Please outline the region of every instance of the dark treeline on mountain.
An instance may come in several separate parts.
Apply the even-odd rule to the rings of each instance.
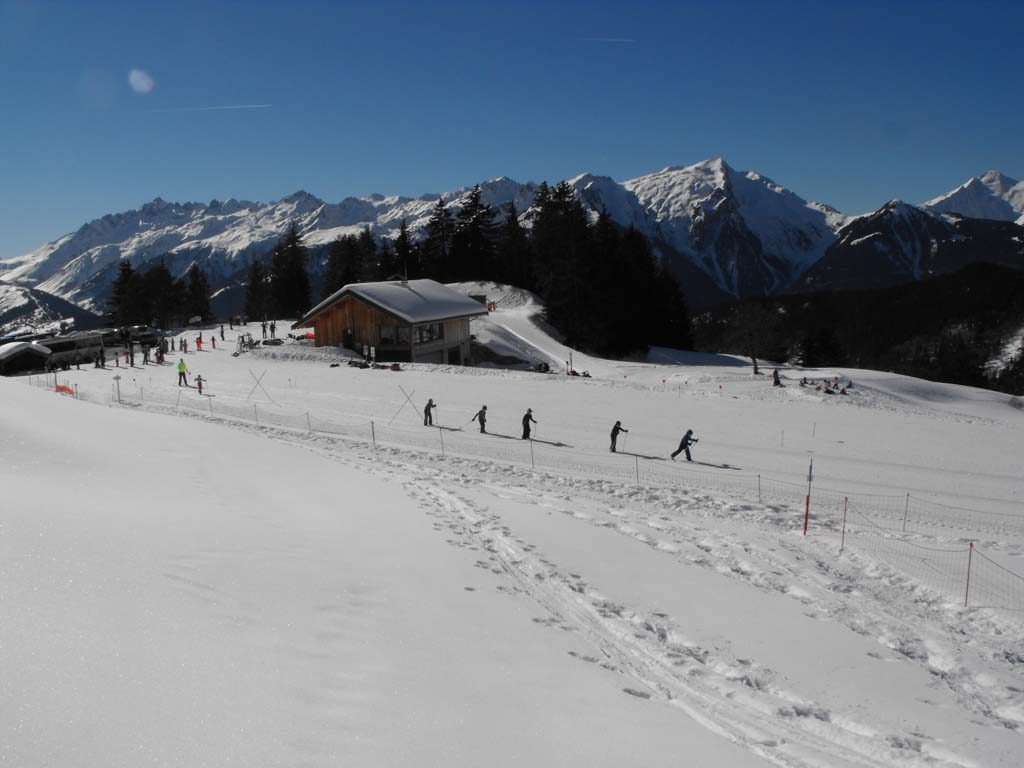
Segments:
[[[386,240],[378,242],[368,228],[356,235],[347,235],[338,238],[331,243],[327,255],[322,293],[323,299],[350,283],[399,279],[404,275],[403,265],[399,263],[396,253],[398,242],[394,246]],[[404,228],[405,238],[403,245],[408,245],[408,232]]]
[[[685,348],[691,346],[688,310],[677,281],[658,264],[645,237],[633,228],[623,231],[604,213],[592,224],[571,185],[564,181],[552,188],[543,182],[536,193],[530,231],[522,228],[514,205],[504,212],[500,225],[498,212],[481,200],[481,189],[475,186],[456,215],[452,215],[442,198],[438,200],[427,224],[425,238],[416,246],[398,248],[401,263],[408,264],[410,277],[426,276],[441,282],[488,280],[512,284],[538,293],[547,305],[547,320],[565,336],[566,343],[604,355],[622,356],[657,345]]]
[[[116,326],[152,324],[164,328],[183,323],[196,315],[207,320],[210,316],[210,289],[207,274],[194,263],[183,279],[175,280],[162,259],[144,271],[136,271],[127,260],[121,260],[108,303],[109,321]]]
[[[592,223],[570,184],[562,182],[554,187],[541,183],[531,212],[532,228],[524,229],[514,206],[499,212],[483,201],[480,186],[472,188],[455,214],[440,197],[434,206],[420,242],[414,241],[404,220],[395,241],[376,238],[370,229],[337,238],[327,249],[319,298],[323,299],[350,283],[408,278],[430,278],[440,282],[491,281],[507,283],[536,292],[546,303],[548,321],[564,335],[567,343],[602,355],[623,356],[658,345],[686,348],[691,346],[690,323],[685,299],[675,278],[660,266],[643,234],[632,228],[623,231],[604,212]],[[298,317],[310,308],[306,250],[294,224],[271,253],[269,268],[259,260],[252,263],[246,283],[245,313],[251,317]]]
[[[698,350],[734,353],[810,367],[846,366],[890,371],[932,380],[989,388],[1014,394],[1024,394],[1024,355],[1018,354],[1014,363],[995,373],[986,363],[999,356],[1014,333],[1024,326],[1024,272],[980,262],[953,274],[885,289],[828,292],[749,300],[717,308],[694,319],[694,331]]]

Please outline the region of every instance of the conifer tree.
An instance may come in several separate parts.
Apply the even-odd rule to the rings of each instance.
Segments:
[[[450,212],[443,199],[439,197],[437,202],[432,211],[426,227],[426,237],[422,244],[422,273],[424,277],[428,277],[441,282],[447,282],[450,269],[450,261],[451,243],[454,230],[454,223]]]
[[[302,244],[297,225],[292,221],[287,231],[275,247],[271,257],[271,295],[273,310],[281,317],[298,318],[310,308],[310,283],[307,268],[307,250]]]
[[[199,316],[204,320],[210,317],[209,297],[210,293],[209,283],[206,273],[194,262],[187,272],[186,310],[189,318]]]
[[[357,237],[357,243],[360,253],[360,262],[362,267],[357,281],[374,281],[382,279],[376,241],[369,227],[365,227]]]
[[[496,246],[496,254],[493,272],[495,280],[529,290],[534,290],[532,254],[529,238],[519,221],[517,211],[514,202],[509,204],[506,218],[499,231]]]
[[[162,257],[157,263],[146,271],[144,277],[145,291],[149,299],[152,320],[161,328],[166,328],[170,326],[173,318],[181,316],[183,311],[182,298],[175,289],[175,282]]]
[[[266,318],[270,312],[270,295],[268,283],[268,273],[261,260],[254,260],[250,266],[246,285],[245,306],[245,313],[247,317],[259,320]]]
[[[404,274],[399,266],[395,252],[388,240],[383,239],[378,248],[378,263],[379,279],[384,280],[392,280],[404,276]]]
[[[108,310],[111,323],[118,326],[128,324],[126,312],[129,308],[129,283],[135,271],[128,260],[122,259],[119,264],[118,273],[113,283],[111,295],[108,301]]]
[[[458,281],[484,277],[491,273],[494,263],[494,242],[495,236],[494,225],[495,213],[491,206],[482,202],[482,190],[477,184],[469,193],[457,215],[452,240],[450,279]]]
[[[394,249],[397,270],[407,277],[419,277],[420,273],[418,266],[418,256],[416,247],[411,238],[406,219],[402,218],[399,233],[395,241]]]

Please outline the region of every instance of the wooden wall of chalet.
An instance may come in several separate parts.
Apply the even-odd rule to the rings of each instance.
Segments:
[[[351,296],[345,296],[338,304],[326,310],[314,320],[315,346],[335,346],[345,344],[345,330],[352,328],[353,333],[352,340],[358,350],[363,345],[380,347],[380,325],[396,326],[404,323]],[[470,336],[470,318],[458,318],[444,321],[444,339],[426,344],[413,346],[413,353],[452,348],[457,346],[462,347],[462,358],[468,357]]]
[[[368,305],[346,296],[338,304],[322,313],[315,321],[315,346],[336,346],[344,343],[346,329],[353,329],[353,341],[358,345],[376,346],[380,343],[380,325],[394,325],[398,322],[393,318]]]

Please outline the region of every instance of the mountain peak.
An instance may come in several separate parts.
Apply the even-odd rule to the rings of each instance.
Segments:
[[[1002,196],[1019,182],[996,170],[990,169],[980,176],[978,180],[998,196]]]

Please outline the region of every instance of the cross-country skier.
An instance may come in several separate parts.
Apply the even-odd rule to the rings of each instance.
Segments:
[[[532,417],[532,409],[528,408],[522,419],[522,423],[523,431],[521,439],[525,440],[530,439],[531,433],[530,423],[537,424],[536,420]]]
[[[196,379],[196,383],[198,390],[198,394],[202,395],[203,391],[203,385],[204,381],[201,375],[197,375]]]
[[[688,429],[680,442],[678,449],[670,455],[673,461],[679,453],[684,452],[688,462],[692,461],[691,455],[689,450],[690,446],[700,441],[693,436],[693,429]]]
[[[188,386],[186,375],[188,371],[187,367],[183,359],[180,359],[177,366],[178,374],[178,385],[179,387],[183,385]]]
[[[219,328],[220,338],[223,343],[224,340],[224,329],[223,324],[220,324]]]
[[[621,421],[616,421],[611,431],[611,439],[610,452],[616,452],[616,448],[617,438],[620,432],[627,432],[629,431],[621,426]]]
[[[483,405],[481,409],[475,414],[471,421],[475,420],[479,422],[481,433],[486,433],[486,428],[487,406]]]
[[[432,410],[437,407],[432,398],[427,401],[424,411],[424,426],[433,426]]]

